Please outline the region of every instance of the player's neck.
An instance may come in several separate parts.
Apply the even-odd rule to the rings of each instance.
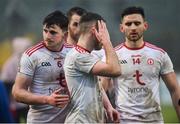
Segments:
[[[85,35],[87,36],[80,36],[80,37],[77,44],[78,45],[82,47],[91,52],[94,48],[93,47],[92,41],[90,37],[92,36],[88,35],[90,36]]]
[[[52,46],[48,46],[46,43],[45,46],[48,50],[56,52],[61,51],[62,47],[63,47],[63,43],[59,43],[59,44]]]
[[[67,43],[71,45],[76,45],[77,44],[77,40],[76,42],[72,37],[68,35],[67,39]]]
[[[126,40],[125,45],[130,48],[140,48],[144,45],[144,41],[142,39],[137,41],[132,41]]]

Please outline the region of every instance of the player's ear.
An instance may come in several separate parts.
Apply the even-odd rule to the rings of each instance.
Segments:
[[[94,26],[90,29],[92,34],[95,34],[96,28]]]
[[[63,38],[66,42],[67,39],[68,33],[67,31],[63,31]]]
[[[123,33],[124,33],[124,29],[122,24],[119,24],[119,30]]]
[[[148,28],[149,27],[147,22],[145,20],[144,25],[145,32]]]

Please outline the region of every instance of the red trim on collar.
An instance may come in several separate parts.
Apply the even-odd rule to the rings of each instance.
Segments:
[[[78,52],[83,53],[90,53],[90,51],[82,47],[83,46],[76,45],[75,48]]]
[[[137,50],[142,49],[145,45],[145,41],[142,46],[137,48],[131,48],[127,46],[126,45],[124,42],[124,46],[128,49],[133,50]]]

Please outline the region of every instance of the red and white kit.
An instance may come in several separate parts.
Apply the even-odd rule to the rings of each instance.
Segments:
[[[69,50],[73,47],[68,45],[64,44],[60,51],[57,52],[48,50],[45,46],[43,42],[42,42],[38,44],[25,51],[22,56],[19,67],[19,72],[17,73],[27,75],[31,77],[33,81],[29,88],[30,91],[35,94],[44,95],[50,95],[51,93],[57,89],[61,88],[67,90],[62,90],[64,93],[68,93],[66,86],[65,78],[63,69],[64,59]],[[64,122],[61,120],[64,120],[64,116],[58,116],[61,115],[66,115],[64,114],[63,114],[61,109],[59,108],[48,105],[31,105],[28,113],[27,122],[41,122],[39,123],[48,122]]]
[[[155,122],[155,121],[159,122],[163,122],[163,118],[161,113],[160,102],[159,89],[160,79],[160,75],[166,74],[174,71],[172,63],[167,53],[163,50],[147,42],[144,42],[144,45],[140,48],[133,49],[129,48],[123,43],[116,47],[115,49],[119,59],[119,61],[121,65],[122,71],[122,75],[116,78],[114,78],[115,98],[116,109],[120,112],[121,117],[119,117],[123,120],[128,120],[130,119],[139,121],[144,122],[148,121],[149,122]]]

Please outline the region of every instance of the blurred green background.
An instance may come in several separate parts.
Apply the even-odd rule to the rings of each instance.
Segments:
[[[162,106],[162,111],[164,119],[164,122],[167,123],[178,123],[179,122],[174,108],[172,106],[168,105],[162,105],[161,108]]]

